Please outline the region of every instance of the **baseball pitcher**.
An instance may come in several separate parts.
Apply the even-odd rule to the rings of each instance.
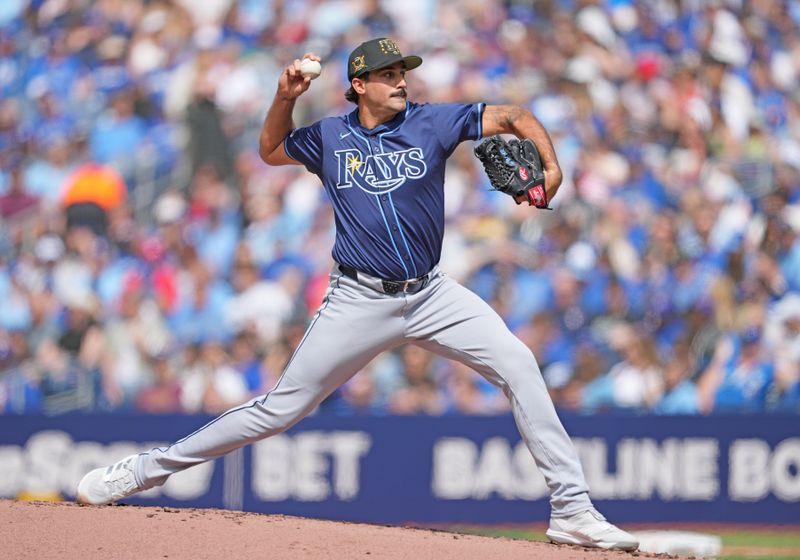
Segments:
[[[636,550],[637,539],[606,521],[593,507],[576,451],[558,418],[532,352],[515,336],[487,303],[438,269],[444,228],[444,177],[446,161],[461,141],[489,138],[475,149],[494,188],[510,195],[516,201],[546,209],[563,179],[549,134],[530,112],[520,107],[476,104],[416,104],[407,98],[406,73],[423,63],[419,56],[403,56],[394,41],[381,37],[359,45],[348,57],[347,74],[350,85],[345,97],[357,105],[351,113],[318,121],[308,127],[294,128],[292,114],[297,99],[310,87],[311,76],[301,74],[300,59],[284,70],[260,135],[260,156],[269,165],[301,165],[320,178],[335,210],[336,235],[328,290],[322,304],[273,390],[226,412],[197,431],[171,445],[126,458],[113,465],[89,472],[78,485],[77,501],[87,504],[107,504],[163,483],[172,474],[286,430],[312,411],[320,402],[380,353],[408,343],[464,363],[503,389],[510,401],[518,428],[550,490],[551,518],[547,535],[553,542],[611,549]],[[512,134],[521,140],[504,141],[499,134]],[[310,52],[303,58],[320,61]]]

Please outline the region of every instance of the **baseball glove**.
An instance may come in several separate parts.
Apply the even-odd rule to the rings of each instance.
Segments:
[[[476,156],[482,163],[494,190],[500,191],[513,197],[518,205],[523,200],[527,200],[529,204],[538,208],[549,209],[546,191],[544,185],[545,177],[539,153],[535,145],[530,139],[505,141],[499,134],[487,139],[475,147],[474,152]]]

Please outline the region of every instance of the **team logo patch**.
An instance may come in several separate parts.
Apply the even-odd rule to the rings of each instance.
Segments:
[[[365,55],[355,56],[351,63],[353,67],[353,72],[357,72],[362,69],[366,67],[365,59]]]
[[[401,55],[400,51],[398,47],[394,41],[387,39],[383,39],[378,42],[381,50],[384,54],[388,54]]]
[[[342,189],[356,186],[366,192],[373,194],[381,194],[393,191],[401,186],[409,179],[417,179],[426,175],[427,169],[423,151],[419,148],[414,148],[392,152],[366,155],[355,148],[334,151],[338,165],[338,177],[337,188]]]
[[[352,154],[347,154],[347,159],[346,163],[347,171],[352,175],[360,170],[361,166],[364,165],[364,161],[361,160],[358,155]]]

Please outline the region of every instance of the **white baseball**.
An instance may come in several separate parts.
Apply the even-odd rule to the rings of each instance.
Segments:
[[[309,77],[313,79],[317,78],[321,72],[321,66],[320,62],[311,59],[305,58],[300,62],[300,72],[303,77]]]

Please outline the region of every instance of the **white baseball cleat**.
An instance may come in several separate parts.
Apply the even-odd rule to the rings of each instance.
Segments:
[[[554,543],[563,544],[569,544],[613,550],[633,551],[638,549],[639,543],[635,537],[611,524],[597,510],[593,508],[569,517],[561,518],[551,518],[549,528],[546,532],[547,537]]]
[[[141,490],[135,479],[134,472],[134,467],[138,459],[138,455],[131,455],[112,465],[95,469],[86,474],[80,482],[77,489],[76,500],[79,504],[96,505],[106,505],[127,497]]]

